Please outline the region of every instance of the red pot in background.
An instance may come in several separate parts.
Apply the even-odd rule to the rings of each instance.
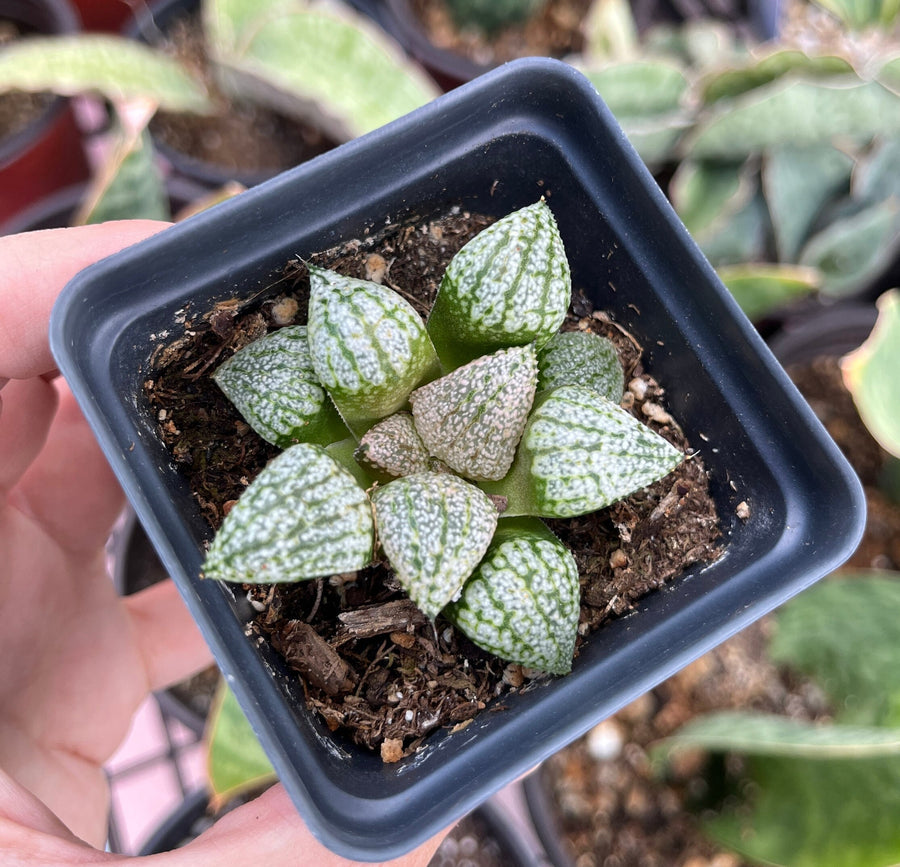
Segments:
[[[94,32],[108,32],[117,33],[123,30],[134,17],[134,10],[136,3],[132,0],[72,0],[84,30]]]
[[[0,234],[7,233],[7,225],[18,213],[37,201],[62,188],[85,181],[90,175],[90,168],[84,148],[83,138],[70,99],[56,97],[45,110],[22,130],[0,140]],[[76,32],[79,28],[77,14],[66,0],[0,0],[0,18],[12,19],[27,31],[52,35]]]

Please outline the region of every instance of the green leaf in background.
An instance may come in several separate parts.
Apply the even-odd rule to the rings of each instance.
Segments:
[[[827,693],[835,710],[835,718],[843,723],[900,727],[900,573],[863,572],[840,574],[814,586],[787,603],[776,612],[776,629],[770,644],[770,655],[775,662],[790,666],[810,677]],[[897,382],[900,364],[895,364],[887,374]],[[899,333],[896,345],[900,347]]]
[[[870,203],[876,203],[892,197],[900,199],[900,138],[892,138],[876,142],[870,153],[860,158],[853,174],[852,185],[852,194],[855,199]]]
[[[784,867],[893,867],[900,858],[900,756],[890,755],[855,759],[809,760],[798,758],[751,758],[747,760],[747,776],[755,793],[750,808],[718,816],[704,823],[705,830],[714,839],[753,861]]]
[[[783,717],[736,711],[714,714],[692,721],[654,749],[653,759],[657,767],[676,751],[688,748],[745,755],[744,789],[746,801],[704,821],[705,830],[717,841],[753,861],[785,867],[889,867],[900,859],[900,761],[900,729],[815,724]]]
[[[803,245],[808,238],[818,216],[829,200],[848,189],[855,162],[850,155],[829,145],[802,148],[792,147],[775,148],[763,155],[762,182],[772,222],[779,259],[783,262],[796,262]]]
[[[900,97],[875,81],[864,82],[847,76],[847,81],[837,82],[781,81],[759,88],[721,106],[714,106],[707,117],[700,122],[683,147],[694,157],[738,159],[767,148],[782,146],[811,146],[830,142],[839,135],[854,141],[866,141],[877,135],[895,135],[900,133]]]
[[[276,780],[275,772],[237,701],[225,682],[221,680],[211,709],[206,736],[207,742],[207,766],[210,786],[216,799],[221,802]]]
[[[878,276],[894,257],[900,245],[900,202],[890,199],[832,223],[810,239],[802,251],[799,260],[799,264],[819,269],[823,273],[822,292],[827,295],[838,297],[864,289],[868,281]]]
[[[202,84],[193,78],[175,61],[134,40],[102,35],[78,35],[74,36],[36,37],[22,40],[4,49],[0,56],[0,90],[18,89],[30,91],[48,91],[65,95],[98,93],[114,103],[143,98],[162,108],[172,111],[208,112],[212,109]]]
[[[683,70],[671,60],[649,58],[612,64],[601,68],[589,68],[584,70],[586,76],[592,83],[617,119],[628,117],[644,117],[660,114],[678,109],[682,98],[688,87],[688,82]]]
[[[681,61],[688,67],[708,68],[719,65],[733,65],[738,54],[734,37],[734,29],[723,22],[707,18],[691,20],[678,25],[661,25],[655,26],[645,33],[643,41],[645,53],[653,55],[666,55]]]
[[[721,99],[736,97],[746,92],[768,84],[788,74],[801,74],[809,78],[848,74],[855,75],[852,65],[844,58],[833,56],[810,56],[797,49],[778,49],[748,65],[712,73],[698,84],[703,103],[711,104]]]
[[[679,111],[661,115],[642,117],[624,117],[619,122],[629,141],[646,164],[652,166],[675,160],[680,140],[686,131],[691,128],[693,121],[689,111]]]
[[[764,198],[760,190],[756,189],[743,205],[734,212],[724,209],[708,227],[695,235],[695,239],[711,263],[717,268],[727,265],[766,260],[767,242],[771,228],[769,215]]]
[[[143,127],[134,134],[122,132],[116,136],[109,154],[96,174],[75,222],[79,224],[128,219],[152,219],[169,221],[172,217],[164,181],[154,156],[154,150],[149,133]]]
[[[670,195],[674,207],[690,233],[697,236],[715,226],[717,220],[726,219],[744,206],[756,187],[750,182],[749,173],[742,163],[703,161],[687,159],[680,164],[670,182]]]
[[[633,56],[639,49],[639,38],[637,26],[629,3],[625,0],[593,0],[582,24],[582,30],[584,34],[584,46],[581,53],[589,63],[595,60],[623,60]]]
[[[878,319],[870,336],[858,350],[844,359],[842,365],[845,384],[853,397],[860,415],[867,428],[885,449],[896,457],[900,457],[900,369],[900,290],[893,289],[878,300]]]
[[[886,26],[891,24],[897,16],[898,9],[896,0],[815,0],[816,4],[827,10],[852,30],[862,30],[869,27]]]
[[[821,275],[814,269],[788,265],[750,263],[719,267],[718,274],[749,319],[757,321],[773,311],[817,290],[821,282]]]
[[[381,30],[344,6],[310,5],[282,14],[282,4],[262,20],[254,11],[259,5],[252,0],[241,3],[232,1],[221,9],[218,32],[227,36],[214,49],[217,62],[226,70],[225,83],[239,93],[310,121],[340,140],[355,137],[381,126],[432,100],[437,94],[437,87],[405,57]],[[235,16],[230,29],[220,20],[225,13]],[[251,21],[252,33],[243,32],[241,27]]]

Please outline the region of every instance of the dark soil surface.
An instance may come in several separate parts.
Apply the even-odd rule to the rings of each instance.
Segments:
[[[744,867],[744,862],[733,854],[720,851],[701,834],[698,817],[704,805],[713,804],[711,780],[738,776],[740,761],[729,757],[724,768],[712,765],[700,754],[677,757],[667,778],[662,782],[650,772],[647,749],[695,716],[727,709],[758,710],[806,720],[826,720],[830,712],[823,694],[813,683],[771,665],[766,650],[773,620],[764,618],[641,698],[583,738],[546,761],[539,772],[557,810],[564,847],[578,867],[612,864],[624,867]],[[866,490],[869,512],[864,540],[845,568],[900,568],[900,508],[875,487],[887,457],[865,429],[841,380],[838,358],[823,357],[787,370],[860,477]]]
[[[204,82],[217,109],[216,113],[210,116],[159,111],[150,124],[152,133],[172,149],[196,159],[236,173],[277,172],[294,166],[333,147],[334,143],[312,126],[260,106],[245,102],[234,102],[219,89],[207,57],[199,18],[194,15],[177,18],[165,31],[166,49],[199,78]]]
[[[35,94],[18,91],[0,93],[0,141],[21,131],[42,114],[54,99],[51,94],[41,93]],[[7,44],[20,38],[23,34],[18,24],[0,16],[0,50]]]
[[[592,0],[549,0],[527,21],[512,25],[488,37],[474,29],[458,29],[443,0],[409,0],[412,9],[432,44],[460,55],[479,65],[492,66],[520,57],[543,56],[562,58],[581,52],[584,44],[583,23]],[[655,25],[709,18],[713,18],[734,24],[742,35],[748,36],[746,0],[633,0],[631,10],[640,33]]]
[[[259,614],[251,630],[268,639],[302,677],[307,698],[332,730],[342,730],[357,743],[379,750],[387,762],[414,751],[428,733],[440,727],[461,727],[497,697],[528,686],[534,674],[479,650],[440,617],[434,627],[409,603],[385,561],[358,572],[292,585],[245,587]],[[227,511],[276,450],[253,434],[209,377],[228,355],[275,327],[301,321],[307,305],[308,277],[304,265],[289,262],[277,297],[246,306],[226,305],[187,323],[184,337],[156,352],[145,393],[158,422],[158,432],[189,479],[198,502],[213,529],[218,527]],[[608,509],[589,516],[551,522],[553,531],[572,548],[580,569],[582,588],[580,636],[629,609],[634,601],[674,577],[693,562],[714,560],[719,554],[719,525],[702,461],[695,456],[658,483]],[[379,278],[408,297],[423,314],[429,310],[445,267],[454,253],[490,220],[458,212],[424,225],[388,228],[377,237],[311,257],[312,262],[350,276]],[[594,310],[577,289],[565,329],[588,329],[609,335],[618,346],[629,384],[624,403],[634,414],[688,453],[691,449],[679,427],[665,410],[665,390],[641,369],[641,347],[603,313]]]

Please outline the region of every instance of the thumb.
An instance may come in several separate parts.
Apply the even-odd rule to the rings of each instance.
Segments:
[[[349,867],[363,863],[342,858],[324,847],[305,826],[282,786],[277,784],[254,800],[228,813],[212,827],[182,849],[170,853],[159,861],[160,867],[255,867],[261,863],[271,867],[296,867],[300,865],[319,867]],[[446,830],[402,858],[387,862],[392,867],[426,867],[445,835]]]

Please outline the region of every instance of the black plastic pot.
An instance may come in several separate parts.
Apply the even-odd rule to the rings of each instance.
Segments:
[[[343,856],[384,860],[408,851],[609,715],[843,562],[856,546],[864,524],[864,499],[854,474],[697,248],[589,82],[564,63],[534,59],[509,64],[387,126],[311,161],[84,271],[65,289],[52,315],[51,344],[58,361],[148,534],[190,608],[282,780],[312,831]],[[304,704],[302,688],[274,651],[243,634],[251,613],[244,595],[198,577],[210,528],[156,432],[142,389],[159,333],[176,334],[177,313],[188,303],[195,315],[232,296],[264,296],[286,261],[360,236],[386,221],[442,213],[452,205],[502,216],[543,196],[550,202],[567,249],[574,282],[634,334],[644,347],[647,370],[667,385],[668,404],[711,471],[711,489],[722,517],[726,555],[641,600],[632,614],[600,629],[585,642],[570,675],[503,699],[503,712],[483,712],[461,732],[436,731],[418,753],[391,765],[329,730]],[[741,521],[734,511],[744,500],[751,516]]]
[[[55,96],[40,115],[24,128],[0,141],[0,234],[12,233],[10,226],[20,213],[35,202],[68,186],[86,181],[91,174],[84,148],[83,138],[70,99]],[[39,34],[56,35],[77,32],[79,25],[76,13],[66,0],[0,0],[0,17],[12,20],[25,29]]]

